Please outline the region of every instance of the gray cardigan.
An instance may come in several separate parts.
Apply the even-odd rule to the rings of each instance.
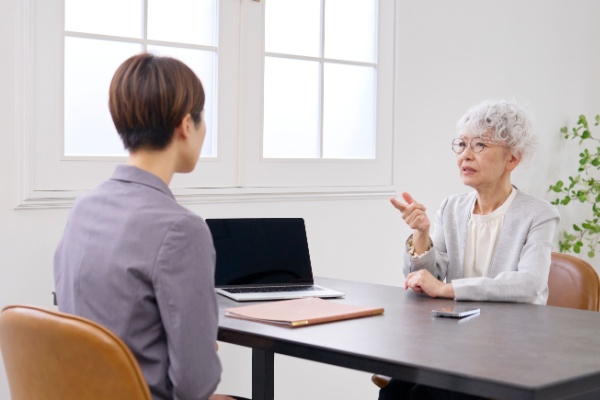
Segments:
[[[404,274],[423,269],[427,269],[440,280],[454,283],[455,300],[480,301],[498,301],[546,304],[548,293],[547,283],[551,259],[552,243],[560,217],[556,207],[545,201],[519,191],[508,210],[502,227],[487,276],[468,278],[463,278],[463,261],[469,220],[476,198],[476,192],[454,195],[444,200],[436,215],[432,236],[433,248],[419,259],[412,259],[405,250]]]

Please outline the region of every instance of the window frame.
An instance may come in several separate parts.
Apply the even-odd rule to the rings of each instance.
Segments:
[[[225,100],[233,103],[234,115],[225,116],[220,112],[217,118],[218,144],[229,143],[227,182],[224,186],[216,174],[213,183],[199,185],[185,181],[185,177],[175,176],[171,186],[176,199],[183,204],[261,201],[287,201],[374,198],[388,198],[394,194],[393,185],[393,80],[387,84],[390,101],[385,105],[389,118],[389,138],[386,143],[389,154],[387,171],[381,181],[360,185],[343,182],[335,185],[326,184],[320,185],[309,182],[305,184],[289,183],[287,175],[280,176],[279,182],[262,182],[248,178],[248,161],[257,157],[249,152],[248,141],[256,141],[256,137],[249,138],[247,132],[242,128],[245,117],[238,110],[248,105],[247,90],[240,82],[251,80],[249,72],[243,68],[248,65],[240,59],[251,47],[242,41],[249,24],[242,19],[257,11],[264,15],[264,4],[248,0],[229,0],[220,2],[220,7],[225,4],[232,19],[240,21],[235,29],[220,29],[219,35],[236,44],[240,51],[218,48],[219,57],[226,57],[229,62],[240,67],[226,82],[219,72],[218,83],[219,91],[218,110]],[[40,98],[35,61],[41,56],[37,51],[40,39],[39,23],[36,19],[39,3],[34,0],[23,0],[16,5],[15,46],[13,57],[15,98],[14,128],[16,194],[15,209],[70,208],[76,198],[109,177],[117,164],[124,161],[121,157],[93,160],[100,165],[95,173],[86,175],[87,187],[56,187],[39,185],[36,177],[45,168],[44,161],[36,158],[35,149],[44,139],[35,107]],[[306,176],[324,175],[314,163],[303,160],[285,161],[303,169]],[[211,177],[210,166],[223,157],[221,151],[216,160],[200,160],[195,172]],[[90,163],[88,159],[61,159],[75,173],[80,173],[77,163]],[[326,160],[320,165],[329,165],[345,173],[346,161]],[[393,12],[390,37],[392,51],[387,56],[393,66],[393,24],[396,12]],[[276,170],[281,168],[282,160],[264,159],[261,164],[274,165]],[[352,160],[352,164],[375,164],[370,160]],[[394,10],[393,0],[379,0],[390,3]],[[64,36],[61,36],[61,50],[64,45]],[[58,113],[62,117],[62,104]],[[64,8],[60,12],[64,20]],[[62,145],[62,134],[58,141]],[[61,61],[60,68],[61,75],[63,66]],[[58,79],[62,88],[63,80]],[[393,67],[390,74],[393,79]]]

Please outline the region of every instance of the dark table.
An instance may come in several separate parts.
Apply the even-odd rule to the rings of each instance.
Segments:
[[[274,399],[274,353],[338,366],[396,377],[408,381],[498,399],[600,399],[600,313],[553,307],[508,303],[458,303],[479,306],[482,314],[461,319],[437,318],[430,315],[433,308],[455,304],[454,300],[434,299],[397,287],[321,278],[316,283],[347,293],[345,299],[327,300],[359,305],[385,307],[384,315],[291,329],[225,317],[224,308],[246,305],[218,295],[220,319],[218,340],[252,348],[252,396],[253,400]]]

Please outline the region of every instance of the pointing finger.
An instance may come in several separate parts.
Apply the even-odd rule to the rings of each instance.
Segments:
[[[403,211],[406,209],[407,205],[400,202],[396,199],[395,198],[391,198],[390,200],[393,206],[397,209],[401,211]]]
[[[403,199],[405,200],[407,204],[410,204],[414,202],[414,200],[410,194],[406,192],[403,192],[402,195]]]

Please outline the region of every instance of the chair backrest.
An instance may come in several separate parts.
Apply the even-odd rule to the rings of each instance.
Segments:
[[[600,303],[600,280],[598,274],[590,264],[584,260],[571,255],[559,253],[552,253],[550,270],[548,283],[549,293],[547,305],[554,306],[596,311],[599,311]]]
[[[30,306],[14,306],[6,306],[0,315],[0,346],[7,376],[12,400],[44,399],[49,400],[89,400],[104,399],[151,400],[150,392],[136,360],[127,346],[114,334],[100,325],[86,319],[63,313]]]

